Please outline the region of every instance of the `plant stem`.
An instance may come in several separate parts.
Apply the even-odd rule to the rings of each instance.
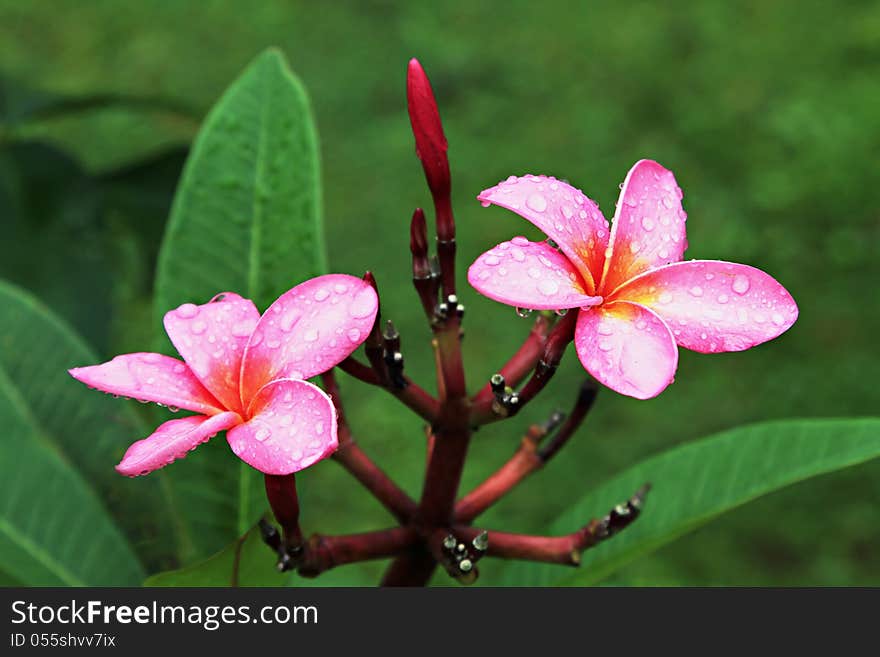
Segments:
[[[497,372],[504,377],[507,384],[513,387],[518,386],[535,367],[545,347],[548,333],[550,328],[550,322],[546,317],[538,315],[525,341],[504,366]],[[472,399],[474,415],[480,417],[491,413],[491,407],[494,400],[494,395],[491,384],[487,383]]]
[[[409,527],[395,527],[387,529],[357,534],[334,536],[312,535],[306,544],[297,568],[299,574],[305,577],[314,577],[331,568],[352,563],[394,556],[416,544],[419,536]]]
[[[417,504],[383,471],[365,454],[353,439],[342,405],[339,388],[332,370],[321,375],[325,390],[330,395],[337,412],[339,447],[332,457],[341,464],[384,506],[388,509],[401,524],[406,524],[415,515]]]
[[[544,425],[532,425],[522,440],[518,449],[509,460],[456,504],[455,517],[458,523],[466,524],[471,522],[487,509],[507,494],[530,474],[544,466],[568,441],[581,425],[595,400],[598,389],[597,384],[591,379],[587,379],[581,386],[575,404],[560,428],[544,445],[540,444],[562,419],[557,413]]]

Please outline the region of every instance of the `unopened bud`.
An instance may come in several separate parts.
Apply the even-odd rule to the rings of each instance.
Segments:
[[[436,102],[430,82],[418,60],[414,58],[409,61],[407,80],[407,97],[409,114],[416,145],[416,153],[421,161],[429,187],[433,195],[448,196],[450,188],[450,174],[447,153],[447,144]]]

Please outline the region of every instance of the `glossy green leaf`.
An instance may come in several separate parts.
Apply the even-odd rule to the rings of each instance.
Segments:
[[[219,292],[233,291],[254,300],[261,310],[296,283],[325,271],[317,138],[307,96],[278,51],[270,50],[261,54],[226,92],[207,117],[187,160],[160,252],[155,291],[156,319],[183,302],[204,303]],[[198,544],[198,554],[209,554],[246,531],[266,508],[261,475],[215,443],[168,469]]]
[[[622,533],[584,553],[580,569],[568,570],[542,564],[512,563],[505,570],[505,583],[513,585],[568,585],[579,586],[595,584],[629,562],[654,550],[725,512],[756,498],[805,479],[864,462],[880,456],[880,418],[785,420],[740,427],[662,453],[627,470],[580,499],[548,528],[550,534],[568,533],[606,512],[612,505],[625,500],[645,482],[653,483],[642,516]]]
[[[0,378],[4,382],[3,391],[17,414],[19,426],[28,425],[26,436],[39,435],[75,473],[83,477],[134,543],[134,547],[146,563],[159,566],[173,560],[176,543],[187,540],[179,532],[180,524],[163,487],[161,477],[133,480],[121,476],[113,469],[130,443],[151,432],[134,412],[130,402],[115,400],[83,386],[67,374],[68,368],[101,362],[68,326],[38,301],[20,289],[0,281]],[[26,440],[7,431],[3,438],[19,443]]]
[[[5,466],[0,482],[0,566],[25,585],[135,585],[142,577],[141,563],[104,504],[109,502],[128,527],[144,538],[144,521],[162,522],[154,495],[159,489],[148,486],[133,496],[133,487],[114,472],[115,453],[138,435],[137,421],[124,408],[110,409],[104,399],[68,378],[66,368],[82,362],[94,362],[94,358],[69,330],[33,299],[5,283],[0,283],[0,426],[0,462]]]

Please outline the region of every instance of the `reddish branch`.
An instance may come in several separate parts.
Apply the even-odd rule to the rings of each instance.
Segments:
[[[576,566],[580,564],[582,552],[602,540],[605,536],[602,521],[592,519],[586,526],[568,535],[555,537],[525,535],[488,530],[488,545],[487,556],[504,559],[516,559]],[[485,530],[467,526],[455,526],[451,532],[463,542],[470,542]]]
[[[414,545],[419,537],[410,527],[397,527],[388,529],[358,534],[331,536],[313,535],[306,544],[297,566],[299,574],[306,577],[314,577],[331,568],[347,564],[395,556]]]
[[[353,439],[342,405],[339,388],[332,370],[321,375],[325,390],[330,396],[336,409],[338,421],[338,432],[339,447],[332,457],[341,464],[382,504],[388,509],[401,524],[406,524],[413,516],[416,510],[416,503],[383,471],[363,452]]]
[[[568,441],[580,426],[593,404],[598,390],[597,385],[592,379],[588,379],[581,386],[575,404],[558,431],[552,433],[563,419],[562,414],[556,413],[544,424],[530,426],[519,447],[512,457],[502,466],[457,503],[455,509],[455,518],[458,523],[466,524],[471,522],[491,506],[506,495],[516,486],[528,476],[545,465]],[[543,445],[542,443],[549,434],[553,434]]]
[[[490,404],[483,403],[479,406],[475,406],[472,412],[471,422],[476,426],[515,415],[544,388],[553,376],[569,343],[573,340],[578,313],[569,312],[551,329],[545,343],[532,375],[519,392],[504,399],[495,398]]]
[[[427,422],[427,460],[424,486],[417,504],[360,449],[347,422],[333,370],[322,375],[323,383],[337,410],[339,447],[334,457],[400,522],[400,527],[344,536],[313,536],[305,542],[300,527],[294,476],[265,478],[267,494],[283,534],[265,521],[260,524],[264,539],[279,554],[279,569],[296,568],[303,576],[315,576],[335,566],[372,559],[395,557],[381,583],[387,586],[426,585],[438,564],[463,584],[477,579],[477,562],[485,556],[577,565],[582,551],[629,525],[638,515],[646,488],[601,518],[566,536],[546,537],[483,530],[469,526],[474,519],[555,455],[579,428],[595,397],[596,386],[590,381],[581,388],[576,404],[563,424],[559,413],[546,423],[530,427],[513,457],[455,505],[473,427],[515,415],[548,384],[574,334],[577,313],[571,312],[554,323],[545,316],[539,316],[521,347],[491,380],[470,400],[467,395],[461,352],[461,323],[464,311],[456,296],[455,232],[446,141],[430,82],[416,59],[410,62],[407,80],[408,106],[416,147],[433,200],[436,221],[437,261],[430,260],[425,213],[417,208],[409,225],[413,283],[431,327],[437,377],[437,399],[405,376],[400,334],[388,321],[383,332],[380,312],[363,346],[369,366],[350,356],[338,367],[355,378],[388,391]],[[378,290],[372,273],[363,278]]]
[[[544,349],[551,322],[546,317],[539,315],[536,319],[529,334],[521,346],[503,367],[498,372],[509,386],[517,387],[535,367]],[[487,383],[472,399],[474,415],[483,415],[491,411],[494,395],[491,384]]]

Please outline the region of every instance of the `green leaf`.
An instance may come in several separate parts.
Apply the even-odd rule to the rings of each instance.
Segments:
[[[0,427],[0,460],[5,466],[0,482],[0,564],[24,585],[129,585],[139,583],[144,571],[122,532],[77,467],[81,466],[89,482],[106,483],[101,467],[112,473],[114,444],[121,430],[134,429],[125,412],[104,413],[101,404],[93,403],[88,390],[79,388],[64,371],[81,357],[92,358],[68,331],[32,299],[0,282]],[[120,504],[133,501],[122,494],[115,501]],[[141,502],[148,505],[149,493]],[[132,517],[145,518],[135,511]]]
[[[100,394],[73,380],[66,372],[71,367],[97,363],[98,359],[71,329],[38,301],[20,289],[0,281],[0,392],[5,400],[0,426],[13,421],[21,434],[5,429],[2,438],[8,449],[17,449],[19,444],[32,442],[37,435],[69,472],[64,476],[84,478],[97,492],[100,498],[128,535],[135,539],[135,547],[147,563],[158,565],[170,563],[175,546],[175,515],[161,488],[161,478],[131,480],[121,476],[113,469],[129,444],[150,432],[134,412],[130,404]],[[46,468],[57,467],[38,454],[32,457]],[[18,456],[1,461],[8,464],[18,463]],[[70,518],[79,518],[77,511]]]
[[[652,488],[640,518],[619,535],[584,553],[581,567],[572,571],[542,564],[514,563],[505,569],[505,583],[513,585],[563,585],[582,586],[595,584],[629,562],[654,550],[725,512],[766,494],[808,478],[858,464],[880,456],[880,418],[776,421],[737,428],[662,453],[627,470],[582,498],[552,524],[547,533],[568,533],[583,525],[590,518],[602,515],[613,505],[626,499],[644,482],[652,482]]]
[[[263,310],[283,292],[326,269],[321,221],[321,206],[317,136],[306,94],[278,51],[269,50],[260,55],[230,87],[210,113],[200,131],[185,166],[159,256],[154,309],[158,318],[183,302],[203,303],[221,291],[233,291],[252,299]],[[216,444],[168,470],[194,530],[199,554],[208,554],[246,531],[266,508],[261,475]]]
[[[181,569],[159,573],[150,577],[144,582],[145,586],[159,587],[262,586],[282,586],[288,584],[292,578],[292,573],[279,573],[275,566],[276,561],[271,551],[263,542],[258,527],[254,527],[245,534],[217,553],[202,561]]]

